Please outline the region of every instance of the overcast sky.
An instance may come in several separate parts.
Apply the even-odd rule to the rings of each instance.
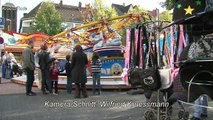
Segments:
[[[139,5],[143,8],[148,10],[152,10],[157,8],[161,11],[165,10],[161,8],[159,4],[161,2],[166,0],[103,0],[105,4],[107,4],[109,6],[113,3],[117,4],[121,4],[121,6],[124,2],[126,6],[127,5],[131,4],[134,5]],[[3,6],[6,2],[10,2],[12,3],[17,7],[26,7],[27,9],[22,10],[18,10],[18,27],[19,29],[19,20],[23,17],[23,13],[27,13],[31,11],[34,7],[38,5],[41,2],[46,0],[0,0],[0,1]],[[92,6],[94,2],[94,0],[63,0],[63,4],[69,5],[73,5],[77,6],[80,1],[84,7],[86,3],[87,5],[89,2]],[[59,0],[50,0],[53,1],[54,3],[58,3],[61,1]]]

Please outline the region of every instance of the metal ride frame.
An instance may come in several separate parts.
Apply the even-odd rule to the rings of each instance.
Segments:
[[[121,21],[116,24],[120,23],[120,25],[115,25],[119,27],[114,29],[118,30],[124,27],[125,27],[125,22],[126,24],[128,20],[132,24],[136,22],[141,22],[142,18],[144,20],[146,15],[147,16],[150,18],[151,18],[150,14],[146,13],[143,13],[139,14],[126,14],[124,15],[111,18],[103,19],[105,18],[103,18],[99,20],[87,23],[80,26],[79,26],[66,30],[51,37],[50,37],[43,42],[46,43],[49,41],[54,39],[65,35],[69,33],[72,33],[77,36],[84,39],[86,42],[87,40],[89,44],[90,43],[92,42],[87,38],[76,33],[74,32],[77,30],[85,28],[93,27],[99,25],[99,28],[103,28],[104,25],[108,24],[108,22],[121,19]]]

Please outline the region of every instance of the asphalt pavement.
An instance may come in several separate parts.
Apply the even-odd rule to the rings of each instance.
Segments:
[[[13,83],[9,80],[3,79],[0,85],[0,120],[144,120],[144,112],[150,109],[145,102],[146,100],[143,94],[135,95],[128,95],[126,91],[110,90],[112,91],[102,91],[101,95],[92,95],[92,91],[88,91],[89,97],[87,98],[82,98],[78,99],[74,98],[73,94],[67,94],[65,90],[59,90],[59,95],[55,96],[51,95],[42,95],[41,90],[34,86],[32,90],[38,94],[35,96],[25,96],[25,86]],[[177,115],[180,109],[179,105],[175,104],[173,107],[173,113],[171,116],[171,120],[178,120]],[[213,109],[208,109],[208,117],[204,120],[213,120]],[[189,105],[185,105],[186,110],[191,114],[194,106]],[[213,106],[212,101],[209,102],[210,106]]]

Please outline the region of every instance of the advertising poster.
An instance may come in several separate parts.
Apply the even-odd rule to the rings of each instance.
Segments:
[[[120,76],[123,71],[124,66],[125,62],[124,58],[122,57],[112,57],[108,58],[103,58],[101,59],[102,63],[101,75],[104,76]]]

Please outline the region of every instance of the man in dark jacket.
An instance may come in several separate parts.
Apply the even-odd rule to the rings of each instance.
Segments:
[[[72,79],[75,84],[76,87],[75,92],[75,98],[80,98],[80,93],[82,90],[82,94],[85,99],[87,97],[86,86],[87,79],[86,72],[86,66],[88,63],[87,55],[84,53],[82,47],[79,45],[78,44],[75,48],[76,52],[74,52],[72,58],[71,63],[72,75]]]
[[[48,89],[48,90],[52,95],[52,89],[50,77],[49,73],[50,65],[55,59],[56,58],[50,58],[49,52],[47,52],[47,47],[46,45],[42,45],[41,47],[41,51],[38,54],[39,61],[39,65],[41,70],[42,78],[42,85],[41,87],[43,94],[47,94],[46,92],[46,88]],[[45,85],[47,87],[45,88]]]
[[[65,67],[67,79],[67,86],[66,84],[67,93],[71,94],[72,92],[72,85],[71,72],[71,55],[67,55],[66,58],[66,62]]]
[[[28,43],[28,46],[24,49],[22,54],[23,56],[23,67],[25,70],[27,75],[26,88],[26,95],[28,96],[32,96],[36,95],[35,93],[30,90],[32,90],[32,86],[34,81],[34,75],[35,65],[33,52],[32,50],[34,46],[34,44],[32,40],[31,39]]]

